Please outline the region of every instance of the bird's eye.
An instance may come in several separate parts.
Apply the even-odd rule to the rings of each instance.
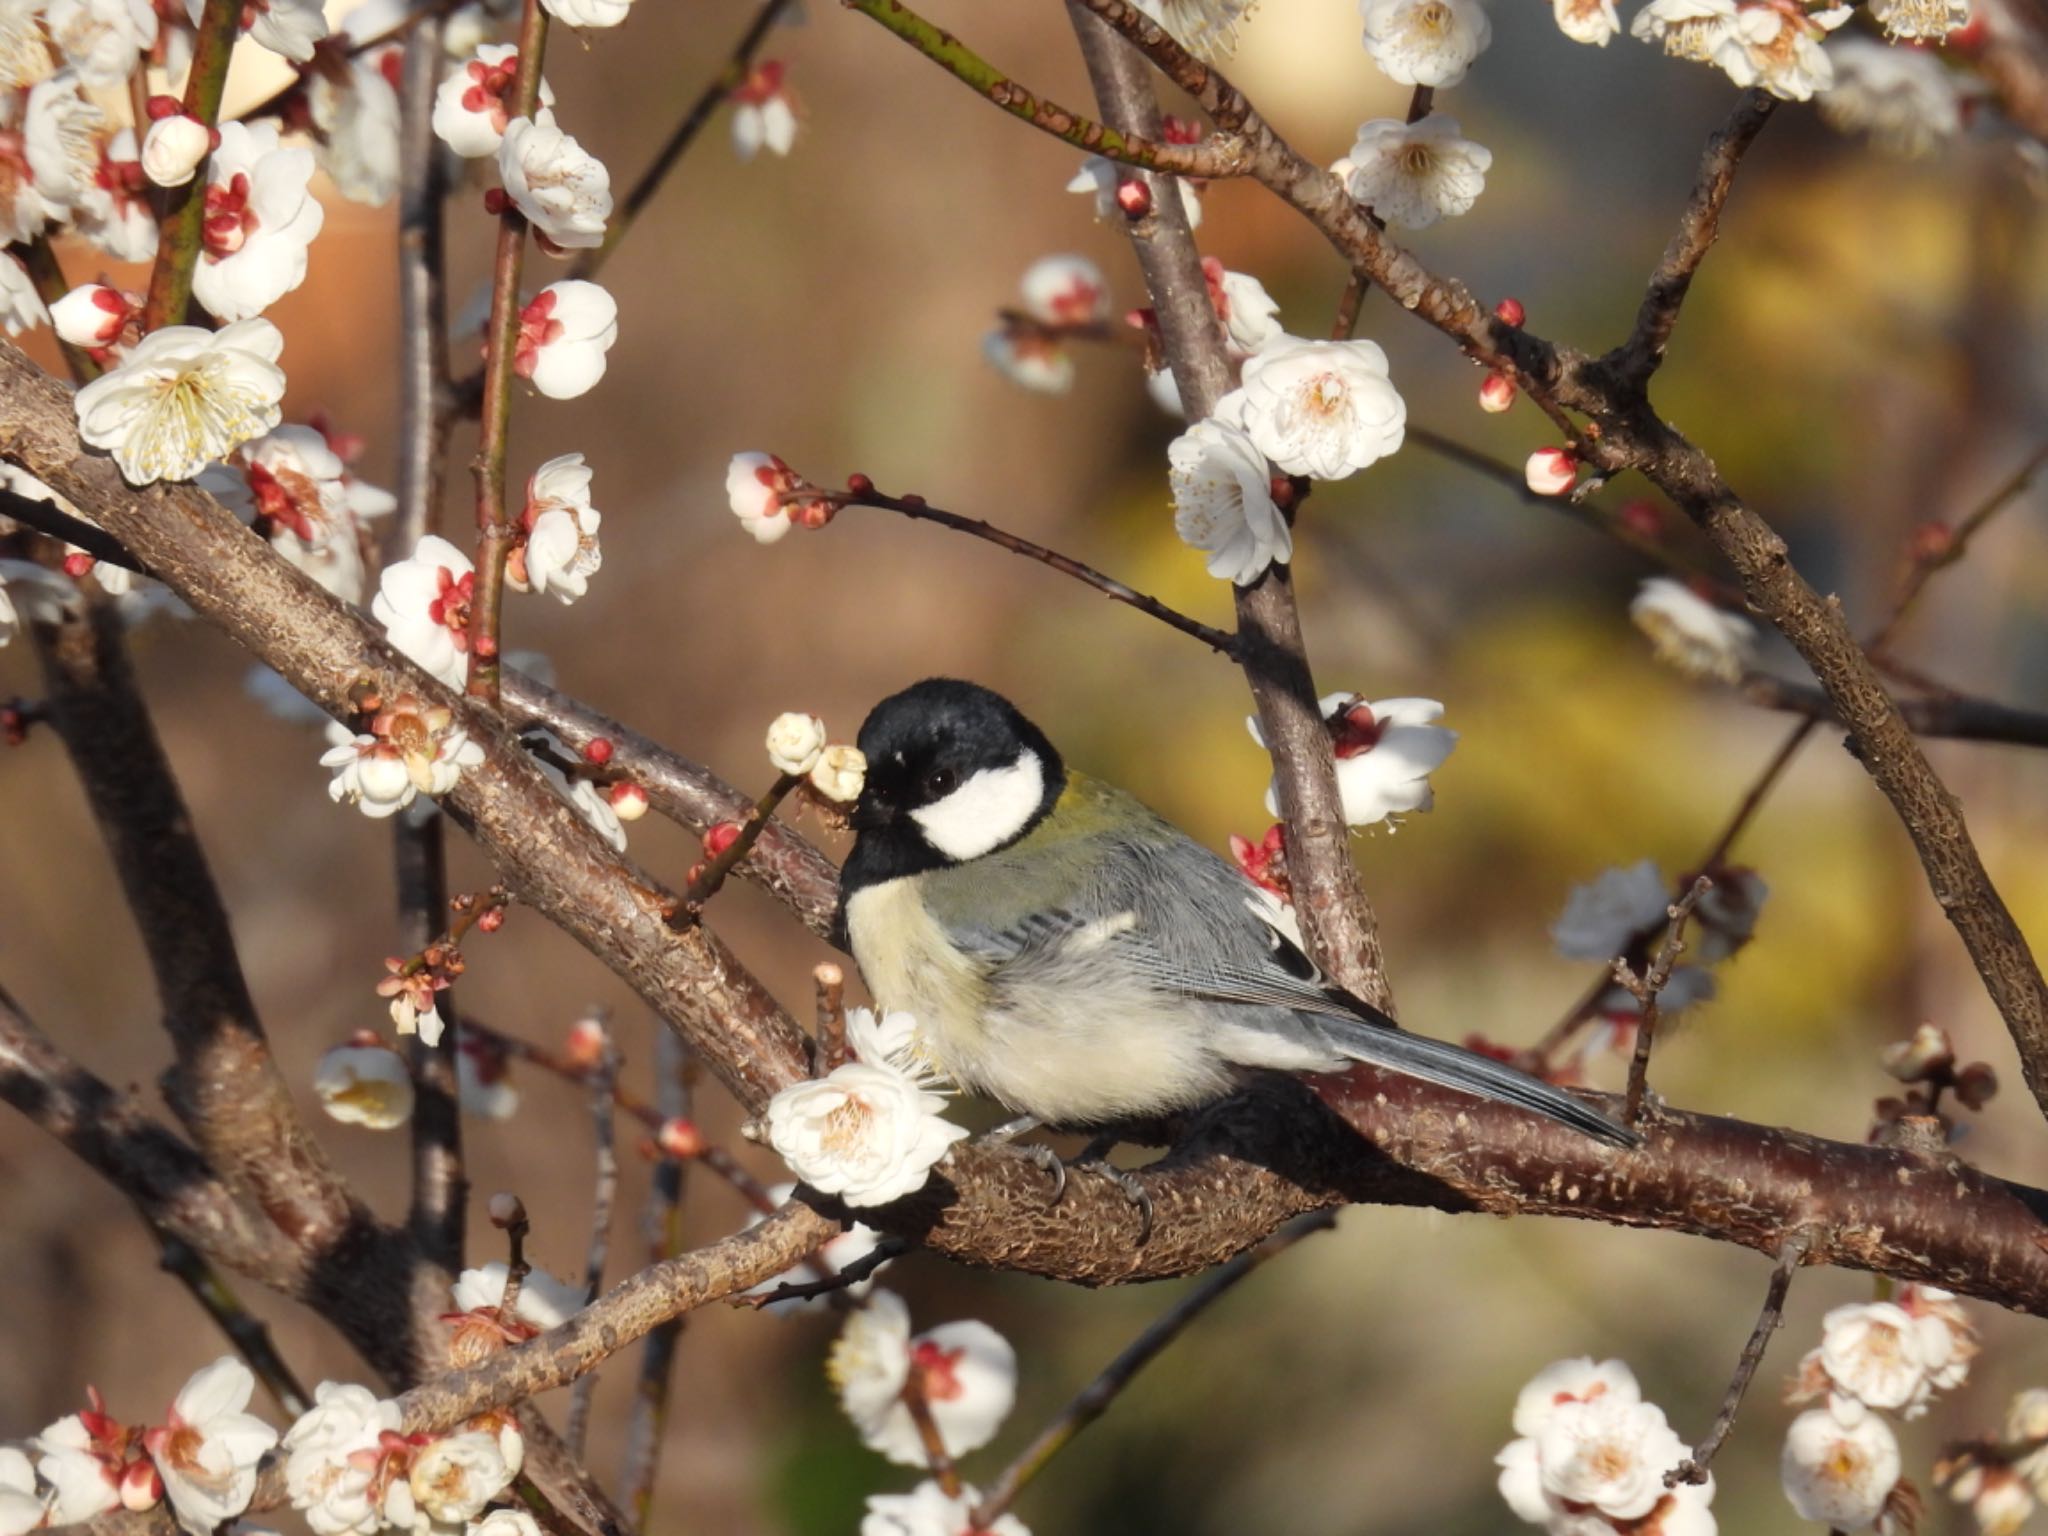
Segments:
[[[957,786],[957,776],[953,769],[939,766],[928,771],[922,780],[922,788],[929,799],[937,799],[951,793]]]

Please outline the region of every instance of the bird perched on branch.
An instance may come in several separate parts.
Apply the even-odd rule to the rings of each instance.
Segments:
[[[931,678],[881,701],[860,728],[868,776],[851,818],[858,838],[842,872],[842,913],[849,944],[878,1006],[916,1016],[918,1050],[955,1082],[1044,1125],[1084,1129],[1193,1109],[1230,1093],[1245,1068],[1330,1073],[1360,1061],[1526,1109],[1618,1146],[1637,1138],[1557,1087],[1455,1045],[1402,1030],[1382,1012],[1330,983],[1302,950],[1290,911],[1226,862],[1118,788],[1069,770],[1045,734],[999,694],[967,682]]]

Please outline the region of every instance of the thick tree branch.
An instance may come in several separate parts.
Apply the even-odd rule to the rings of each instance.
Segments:
[[[2019,709],[1985,699],[1962,696],[1937,696],[1897,700],[1897,709],[1908,728],[1921,737],[2048,747],[2048,712]],[[1824,690],[1753,672],[1744,678],[1739,690],[1743,698],[1765,708],[1832,721],[1839,721]]]

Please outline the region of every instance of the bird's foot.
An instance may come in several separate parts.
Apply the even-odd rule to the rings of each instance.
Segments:
[[[1064,1162],[1053,1149],[1042,1144],[1031,1144],[1016,1149],[1052,1180],[1053,1188],[1048,1204],[1057,1205],[1064,1195],[1067,1182],[1067,1170]],[[1020,1137],[1041,1127],[1043,1122],[1034,1116],[1025,1115],[1006,1122],[985,1133],[982,1139],[986,1145],[1003,1145],[1013,1143]]]
[[[1144,1246],[1152,1232],[1154,1210],[1149,1194],[1136,1174],[1108,1162],[1107,1155],[1120,1141],[1114,1133],[1103,1133],[1092,1139],[1074,1161],[1077,1166],[1089,1165],[1115,1185],[1137,1212],[1140,1225],[1136,1246]]]

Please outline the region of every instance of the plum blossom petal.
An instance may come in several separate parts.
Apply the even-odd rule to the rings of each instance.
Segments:
[[[1383,74],[1397,84],[1442,88],[1459,85],[1475,59],[1491,41],[1491,24],[1484,8],[1477,0],[1360,0],[1366,51]]]
[[[504,190],[538,231],[562,249],[595,248],[602,243],[613,205],[608,172],[602,163],[582,149],[575,139],[553,125],[522,118],[509,123],[496,153]]]
[[[314,1073],[314,1089],[324,1112],[336,1121],[377,1130],[394,1129],[410,1121],[415,1102],[415,1091],[408,1066],[396,1052],[381,1044],[350,1044],[330,1048],[320,1059]]]
[[[1405,403],[1389,380],[1385,354],[1373,341],[1307,341],[1283,336],[1245,362],[1241,389],[1218,404],[1217,413],[1228,419],[1234,410],[1253,443],[1284,472],[1329,480],[1342,479],[1400,448],[1405,425]]]
[[[1177,532],[1184,542],[1208,555],[1208,574],[1245,586],[1259,579],[1271,564],[1288,562],[1292,551],[1291,530],[1273,499],[1271,475],[1265,456],[1241,427],[1217,416],[1194,424],[1167,448]]]
[[[1457,120],[1434,111],[1415,123],[1383,118],[1362,125],[1349,155],[1351,170],[1345,182],[1350,195],[1395,228],[1418,229],[1469,211],[1482,191],[1493,154],[1484,147],[1462,137]]]
[[[255,1389],[253,1373],[237,1358],[227,1355],[192,1375],[173,1402],[165,1425],[149,1429],[144,1440],[162,1478],[165,1493],[181,1525],[198,1536],[210,1536],[216,1526],[243,1513],[255,1491],[258,1462],[279,1440],[277,1430],[244,1411]]]
[[[117,366],[77,391],[75,402],[81,436],[89,445],[109,451],[132,485],[194,479],[207,464],[278,425],[286,377],[277,364],[284,340],[271,322],[258,318],[232,324],[215,333],[195,326],[168,326],[146,335]]]
[[[314,1405],[293,1424],[283,1438],[285,1485],[293,1507],[302,1511],[315,1536],[373,1536],[383,1523],[375,1495],[378,1452],[384,1435],[398,1432],[402,1416],[398,1402],[380,1399],[364,1386],[325,1381],[316,1388]]]

